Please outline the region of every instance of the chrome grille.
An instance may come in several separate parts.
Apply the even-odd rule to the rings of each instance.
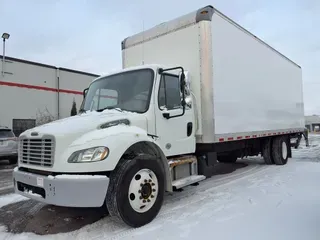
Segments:
[[[54,138],[44,137],[42,138],[38,138],[22,139],[20,140],[19,153],[19,158],[21,163],[26,164],[42,166],[47,167],[51,167],[53,166],[55,145]]]

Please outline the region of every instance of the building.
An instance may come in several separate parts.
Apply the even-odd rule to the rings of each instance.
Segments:
[[[53,66],[10,57],[5,57],[4,74],[0,73],[0,126],[6,126],[13,129],[16,135],[18,135],[25,130],[35,126],[55,119],[64,118],[70,116],[73,101],[75,101],[78,111],[83,99],[83,90],[89,86],[90,82],[99,75],[64,68],[60,68]],[[2,63],[2,55],[1,58],[0,63]]]
[[[311,115],[313,116],[306,116],[305,119],[305,123],[307,129],[308,127],[308,130],[312,132],[316,132],[320,131],[320,116],[316,115]]]

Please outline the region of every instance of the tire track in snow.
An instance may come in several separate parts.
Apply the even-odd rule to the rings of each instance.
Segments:
[[[170,198],[170,195],[165,197],[165,201],[163,206],[160,212],[156,218],[150,224],[159,222],[163,222],[171,219],[175,217],[177,211],[189,206],[195,204],[199,203],[208,199],[208,195],[216,196],[218,200],[223,201],[226,197],[230,197],[230,194],[224,193],[216,193],[212,194],[211,192],[227,186],[252,177],[256,175],[267,171],[273,168],[273,166],[260,165],[256,165],[249,169],[237,174],[233,174],[229,176],[223,177],[218,179],[214,177],[207,179],[201,182],[199,186],[195,187],[191,187],[186,188],[183,192],[179,192],[174,196]],[[114,225],[113,229],[118,227],[121,228],[125,227],[127,229],[123,230],[114,231],[115,234],[112,236],[108,236],[111,232],[105,232],[98,235],[92,237],[91,239],[97,240],[101,239],[116,240],[123,238],[129,235],[141,230],[140,228],[133,229],[121,224],[117,224],[115,225],[111,219],[107,219]],[[186,202],[185,204],[181,204],[180,200],[185,200],[193,196],[198,196],[195,200]],[[222,206],[212,211],[217,212],[222,211],[226,206]],[[145,226],[151,227],[151,231],[152,230],[161,226],[157,225],[152,227],[149,224]],[[85,237],[80,239],[86,239],[88,236],[83,236]],[[144,232],[149,230],[147,228]],[[171,202],[173,205],[172,207]]]
[[[245,175],[246,177],[249,173],[253,174],[261,168],[265,166],[255,165],[255,166],[248,169],[239,173],[232,173],[227,176],[221,177],[214,177],[208,178],[200,182],[198,186],[197,187],[191,186],[186,187],[183,192],[178,192],[170,193],[166,194],[164,204],[166,204],[170,202],[178,200],[186,198],[184,197],[189,197],[200,191],[204,191],[213,187],[218,186],[223,182],[231,180],[236,179]]]

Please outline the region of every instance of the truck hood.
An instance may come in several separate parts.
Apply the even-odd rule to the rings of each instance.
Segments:
[[[29,137],[37,133],[37,135],[49,134],[59,138],[68,135],[80,135],[98,128],[99,125],[117,120],[124,119],[128,119],[131,123],[130,125],[136,126],[141,128],[147,131],[147,120],[145,116],[137,113],[113,110],[107,110],[100,112],[92,111],[74,116],[54,121],[28,130],[22,133],[19,137]]]

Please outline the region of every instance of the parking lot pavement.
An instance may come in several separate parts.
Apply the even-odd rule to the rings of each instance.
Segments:
[[[107,216],[107,212],[102,208],[70,208],[53,206],[26,199],[26,200],[5,205],[0,210],[0,225],[5,226],[8,232],[15,233],[31,232],[42,235],[70,232],[79,229],[89,224],[91,224]],[[239,163],[234,164],[219,164],[217,167],[217,175],[231,173],[237,169],[246,167],[248,164]],[[2,181],[10,187],[9,180],[11,181],[12,172],[5,172],[8,176]],[[8,169],[13,169],[13,165]],[[10,199],[10,194],[6,196]]]
[[[61,233],[77,230],[86,225],[91,224],[101,219],[107,215],[107,212],[100,208],[69,208],[47,205],[31,200],[27,200],[7,205],[1,208],[0,209],[0,224],[7,227],[7,231],[13,233],[31,232],[42,235]]]
[[[13,168],[17,165],[10,165],[8,161],[2,160],[4,161],[0,161],[0,195],[8,194],[9,193],[13,192],[12,174]]]

